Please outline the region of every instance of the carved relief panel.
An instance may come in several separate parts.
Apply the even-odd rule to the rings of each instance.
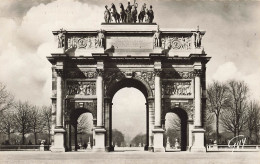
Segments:
[[[163,81],[162,86],[162,94],[164,95],[183,96],[191,96],[193,95],[192,88],[193,84],[192,86],[192,81]]]
[[[99,47],[98,46],[98,41],[97,37],[92,36],[84,37],[78,37],[72,36],[74,37],[69,37],[68,40],[68,48],[72,48],[75,47],[79,49],[95,48]]]
[[[66,90],[67,91],[66,94],[69,95],[96,95],[96,82],[94,81],[67,81]]]
[[[182,50],[190,50],[192,45],[191,38],[192,37],[171,37],[167,36],[163,38],[162,39],[162,48],[165,49]]]

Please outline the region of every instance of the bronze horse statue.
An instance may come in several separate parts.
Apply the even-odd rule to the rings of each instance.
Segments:
[[[120,18],[122,23],[126,23],[126,19],[127,17],[126,12],[122,3],[120,3]]]
[[[110,18],[114,17],[115,23],[120,23],[120,16],[116,9],[115,4],[114,6],[113,2],[110,9],[112,17]]]

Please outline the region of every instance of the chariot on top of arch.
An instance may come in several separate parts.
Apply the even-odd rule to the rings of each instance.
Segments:
[[[147,8],[146,3],[144,3],[141,7],[139,14],[138,13],[137,9],[138,7],[138,3],[136,3],[136,0],[134,0],[134,4],[131,4],[131,2],[129,0],[126,7],[124,7],[123,3],[119,3],[119,12],[117,9],[115,4],[113,2],[110,7],[107,4],[105,7],[104,17],[105,23],[137,23],[137,21],[140,23],[153,23],[154,16],[154,12],[152,8],[152,6],[151,4],[148,10],[148,6]]]

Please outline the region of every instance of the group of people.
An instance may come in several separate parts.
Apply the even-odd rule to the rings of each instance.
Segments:
[[[114,4],[112,3],[110,8],[108,8],[107,4],[105,7],[104,18],[106,23],[110,23],[114,21],[116,23],[136,23],[138,18],[139,23],[143,22],[148,23],[152,23],[154,18],[154,13],[152,7],[152,5],[150,5],[150,9],[146,8],[146,4],[144,3],[141,8],[139,15],[137,11],[138,4],[136,3],[132,5],[131,5],[129,1],[126,9],[124,7],[122,3],[118,4],[120,5],[120,12],[118,13],[116,8]]]

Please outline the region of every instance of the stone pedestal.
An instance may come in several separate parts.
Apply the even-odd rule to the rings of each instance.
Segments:
[[[205,130],[201,128],[202,129],[193,129],[192,132],[194,136],[194,139],[193,146],[192,146],[190,151],[193,152],[206,152],[206,149],[204,145],[204,136]]]
[[[93,55],[98,54],[104,54],[104,48],[100,47],[98,48],[96,48],[92,50],[92,54],[95,54]]]
[[[160,47],[156,47],[152,50],[154,51],[150,54],[161,54],[162,52],[162,48]]]
[[[51,151],[54,152],[65,152],[64,139],[66,131],[65,130],[61,128],[61,129],[56,128],[55,130],[54,128],[54,144],[51,148]]]
[[[44,145],[41,144],[40,147],[40,151],[44,151]]]
[[[96,143],[93,149],[95,150],[93,151],[105,151],[105,136],[106,130],[103,128],[96,128],[95,131],[95,139]]]
[[[166,149],[170,149],[171,148],[169,140],[169,137],[167,137]]]
[[[161,128],[156,128],[158,129],[153,129],[154,136],[154,140],[153,144],[154,142],[153,146],[154,152],[165,152],[165,148],[163,146],[163,136],[164,130]]]

